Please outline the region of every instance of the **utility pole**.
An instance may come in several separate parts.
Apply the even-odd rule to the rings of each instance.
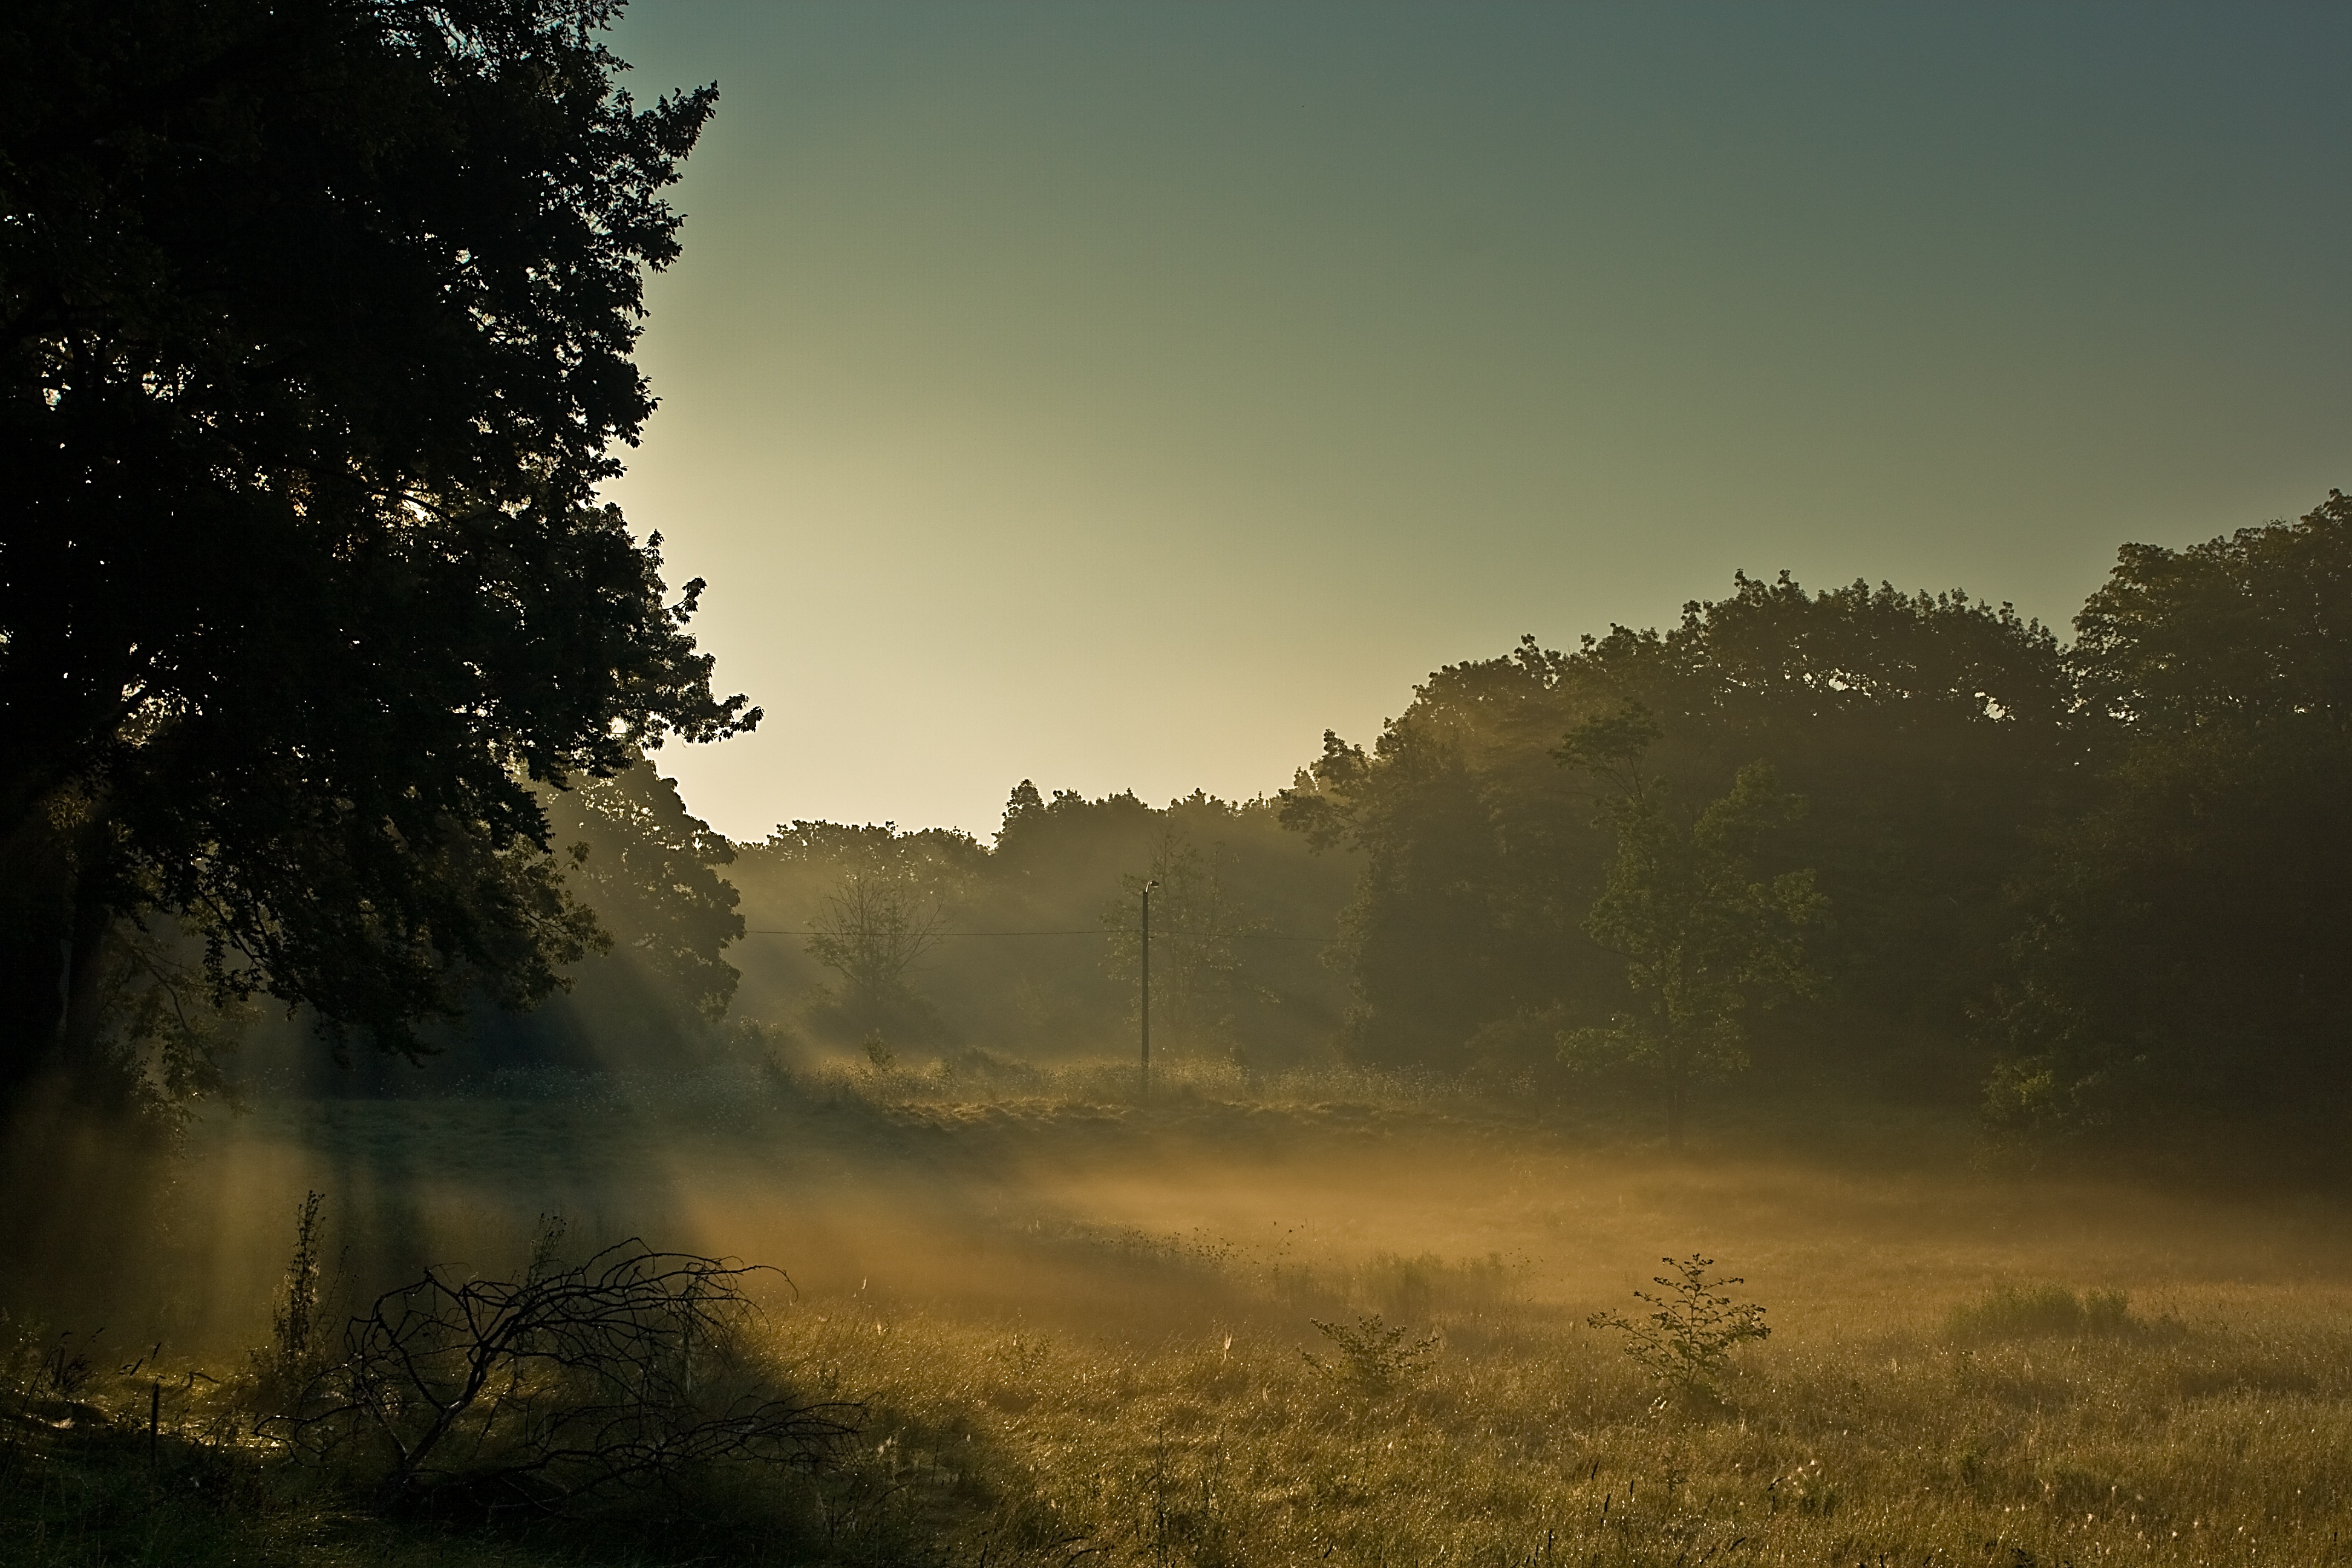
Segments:
[[[1159,885],[1155,879],[1145,882],[1141,895],[1141,939],[1139,950],[1140,995],[1139,1000],[1140,1046],[1140,1082],[1141,1099],[1148,1100],[1150,1090],[1150,898],[1151,890]]]

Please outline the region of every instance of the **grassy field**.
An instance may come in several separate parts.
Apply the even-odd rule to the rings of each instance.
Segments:
[[[1272,1082],[1181,1067],[1142,1110],[1110,1068],[1040,1072],[982,1063],[977,1070],[499,1084],[499,1092],[429,1101],[278,1102],[199,1131],[185,1162],[158,1320],[106,1342],[165,1339],[157,1447],[145,1428],[155,1373],[100,1364],[70,1403],[43,1381],[66,1322],[28,1330],[0,1474],[0,1563],[721,1561],[1185,1563],[2327,1563],[2352,1556],[2352,1232],[2332,1202],[2207,1195],[2021,1173],[1978,1157],[1962,1124],[1885,1108],[1727,1100],[1685,1159],[1671,1160],[1613,1114],[1527,1114],[1441,1086],[1376,1075],[1309,1075]],[[211,1384],[267,1335],[267,1302],[301,1193],[325,1190],[348,1297],[420,1261],[510,1272],[540,1214],[565,1212],[582,1246],[624,1234],[785,1265],[759,1321],[764,1352],[806,1395],[857,1401],[862,1428],[814,1473],[707,1482],[674,1522],[648,1500],[625,1518],[499,1527],[379,1518],[335,1481],[246,1439]],[[1706,1389],[1652,1379],[1594,1312],[1632,1312],[1663,1258],[1701,1253],[1765,1310],[1770,1338],[1739,1346]],[[1399,1328],[1426,1353],[1355,1367],[1325,1325],[1350,1336]]]

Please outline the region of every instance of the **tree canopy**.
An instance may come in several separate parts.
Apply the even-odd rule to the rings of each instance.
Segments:
[[[1545,1060],[1559,1040],[1627,1044],[1620,1025],[1664,995],[1636,950],[1675,951],[1655,895],[1700,864],[1696,826],[1643,807],[1619,763],[1635,754],[1683,800],[1764,798],[1745,769],[1761,763],[1811,809],[1753,841],[1756,868],[1725,885],[1757,893],[1805,868],[1821,900],[1804,944],[1816,994],[1774,1019],[1769,1055],[1850,1084],[1979,1099],[1998,1125],[2077,1136],[2122,1128],[2260,1127],[2340,1116],[2352,1090],[2340,1044],[2352,1026],[2352,972],[2341,952],[2352,905],[2352,503],[2334,491],[2309,513],[2180,549],[2129,543],[2074,622],[2072,644],[2000,605],[1859,584],[1822,592],[1748,576],[1664,632],[1614,627],[1563,655],[1527,639],[1508,656],[1441,668],[1369,748],[1331,735],[1281,802],[1284,822],[1315,844],[1359,850],[1363,870],[1342,925],[1356,997],[1347,1043],[1366,1058],[1461,1067]]]
[[[1747,1067],[1740,1014],[1812,991],[1818,979],[1803,958],[1803,936],[1822,912],[1811,869],[1786,871],[1768,882],[1756,881],[1749,868],[1759,840],[1802,815],[1802,804],[1779,790],[1768,763],[1741,768],[1726,795],[1693,812],[1680,809],[1668,784],[1647,773],[1641,763],[1658,732],[1644,709],[1631,704],[1618,713],[1600,715],[1571,731],[1556,756],[1603,781],[1615,852],[1583,926],[1585,935],[1623,960],[1635,1008],[1563,1037],[1563,1057],[1579,1066],[1630,1068],[1651,1080],[1664,1104],[1668,1146],[1681,1148],[1691,1089],[1705,1079]]]
[[[597,34],[617,7],[592,0],[137,0],[127,5],[20,7],[0,27],[0,854],[6,861],[0,1074],[21,1079],[59,1038],[59,942],[86,956],[111,921],[167,910],[200,934],[223,992],[268,992],[396,1049],[416,1049],[420,1020],[456,1016],[478,991],[517,1004],[543,995],[595,931],[562,880],[537,786],[614,774],[663,739],[715,740],[757,721],[742,698],[718,699],[686,626],[701,584],[665,590],[659,552],[594,496],[654,406],[633,359],[646,273],[676,257],[680,216],[662,197],[713,109],[715,87],[634,102]]]
[[[2341,1046],[2352,1024],[2352,966],[2345,961],[2352,907],[2352,500],[2335,491],[2300,520],[2245,530],[2183,550],[2127,544],[2107,583],[2086,603],[2068,664],[2081,689],[2080,766],[2020,886],[2021,923],[2008,943],[2013,969],[1992,1011],[2011,1056],[1993,1098],[1998,1115],[2021,1124],[2091,1125],[2139,1121],[2193,1105],[2199,1117],[2332,1114],[2352,1083]]]
[[[1365,867],[1345,926],[1359,998],[1350,1044],[1371,1059],[1438,1063],[1483,1055],[1545,1058],[1559,1027],[1597,1026],[1631,1005],[1622,962],[1593,941],[1584,923],[1607,879],[1612,843],[1601,806],[1604,783],[1554,762],[1563,735],[1637,701],[1660,731],[1647,763],[1690,800],[1725,795],[1742,766],[1762,761],[1812,809],[1771,838],[1764,876],[1811,867],[1832,912],[1811,945],[1832,983],[1823,1005],[1860,1025],[1881,1047],[1965,1032],[1964,1009],[1990,985],[2010,918],[2004,889],[2030,849],[2027,834],[2066,770],[2070,679],[2053,636],[2008,609],[1956,594],[1906,594],[1861,583],[1816,594],[1783,575],[1773,582],[1739,576],[1728,599],[1688,605],[1679,625],[1663,632],[1614,627],[1564,654],[1527,639],[1508,656],[1441,668],[1368,750],[1334,737],[1283,798],[1283,819],[1315,842],[1356,847]]]

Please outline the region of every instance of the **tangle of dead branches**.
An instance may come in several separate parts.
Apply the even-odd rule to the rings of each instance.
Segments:
[[[287,1411],[263,1418],[259,1427],[314,1458],[366,1474],[387,1502],[551,1510],[607,1489],[675,1484],[689,1469],[725,1461],[812,1468],[836,1440],[855,1431],[856,1405],[793,1401],[748,1351],[743,1330],[752,1309],[742,1284],[758,1268],[701,1256],[656,1252],[633,1239],[567,1268],[537,1259],[521,1281],[454,1280],[436,1271],[386,1293],[346,1325],[341,1357],[314,1373]]]

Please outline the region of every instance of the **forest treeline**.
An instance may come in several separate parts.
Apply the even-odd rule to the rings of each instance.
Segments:
[[[697,823],[648,765],[579,794],[572,819],[604,833],[583,863],[625,963],[686,1016],[757,1021],[808,1047],[943,1057],[1129,1049],[1134,1040],[1137,891],[1155,880],[1154,1026],[1160,1047],[1271,1068],[1334,1058],[1573,1089],[1562,1047],[1636,1005],[1624,950],[1593,918],[1625,849],[1607,783],[1563,751],[1568,736],[1612,715],[1645,715],[1643,763],[1686,823],[1763,763],[1786,806],[1754,838],[1754,882],[1804,873],[1812,914],[1801,936],[1809,984],[1735,1020],[1760,1073],[1802,1072],[1871,1093],[1972,1102],[2009,1131],[2068,1131],[2333,1115],[2351,1090],[2352,967],[2341,956],[2352,924],[2352,665],[2342,630],[2352,604],[2352,502],[2335,493],[2308,515],[2178,550],[2131,544],[2063,641],[2049,628],[1969,595],[1746,578],[1663,631],[1614,627],[1563,653],[1536,643],[1436,671],[1369,746],[1334,736],[1278,796],[1234,805],[1201,795],[1162,806],[1018,786],[994,837],[796,820],[758,843],[729,844]],[[587,987],[559,1005],[646,1040],[667,1037]],[[633,856],[660,868],[666,893],[617,903]]]
[[[1633,702],[1656,718],[1655,766],[1695,803],[1720,795],[1745,764],[1766,762],[1805,808],[1765,840],[1760,869],[1810,869],[1826,909],[1807,942],[1821,985],[1764,1023],[1776,1051],[1897,1089],[1979,1093],[1998,1125],[2044,1130],[2335,1113],[2351,1085],[2352,968],[2342,958],[2352,926],[2352,503],[2336,491],[2308,515],[2178,550],[2132,543],[2077,618],[2071,644],[2001,605],[1857,584],[1824,592],[1742,577],[1728,598],[1692,605],[1669,631],[1611,630],[1564,654],[1537,646],[1438,671],[1369,750],[1332,737],[1283,802],[1284,820],[1319,843],[1352,847],[1364,867],[1342,923],[1354,994],[1349,1046],[1372,1059],[1460,1064],[1547,1056],[1551,1041],[1625,1005],[1625,965],[1587,926],[1613,849],[1592,784],[1557,755],[1568,731]]]
[[[1697,801],[1721,794],[1744,764],[1765,761],[1806,808],[1766,840],[1765,867],[1811,869],[1826,910],[1808,942],[1822,985],[1761,1026],[1776,1050],[1895,1088],[1979,1093],[1997,1124],[2074,1129],[2191,1118],[2331,1115],[2351,1086],[2352,968],[2341,957],[2351,930],[2352,694],[2352,502],[2335,491],[2310,514],[2179,551],[2132,543],[2077,619],[2071,644],[2001,605],[1857,584],[1824,592],[1742,577],[1729,598],[1695,605],[1666,632],[1613,628],[1563,655],[1528,640],[1508,656],[1441,669],[1369,750],[1332,737],[1283,802],[1285,822],[1365,860],[1343,927],[1355,992],[1349,1045],[1373,1059],[1459,1063],[1543,1056],[1555,1037],[1624,1005],[1625,965],[1585,925],[1613,851],[1591,784],[1555,754],[1567,731],[1632,701],[1657,719],[1656,766]]]

